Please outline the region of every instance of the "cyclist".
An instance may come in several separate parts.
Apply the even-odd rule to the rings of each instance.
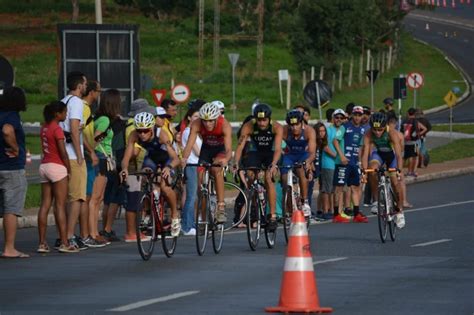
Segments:
[[[364,135],[364,145],[362,155],[362,169],[365,170],[368,166],[372,169],[377,170],[380,166],[384,164],[389,168],[397,168],[397,173],[401,170],[403,165],[402,163],[400,143],[396,130],[392,129],[387,126],[387,119],[385,114],[379,112],[372,114],[369,121],[371,129]],[[403,212],[403,196],[400,187],[398,177],[396,173],[391,172],[390,177],[393,189],[397,193],[398,199],[397,204],[398,212],[395,217],[395,222],[398,228],[402,229],[405,225],[405,220]],[[369,175],[369,182],[374,200],[378,200],[378,192],[375,172]],[[371,210],[373,214],[377,209],[373,207]]]
[[[278,122],[270,120],[272,112],[269,105],[261,103],[254,108],[253,115],[253,119],[243,125],[235,153],[234,165],[235,171],[238,166],[248,139],[250,139],[248,146],[247,156],[244,163],[244,167],[266,168],[265,175],[265,185],[268,195],[268,201],[271,215],[268,224],[269,231],[273,231],[277,228],[276,207],[276,191],[274,183],[272,179],[277,173],[277,165],[281,155],[281,147],[283,132],[283,128]],[[255,174],[248,172],[250,181],[254,179]]]
[[[304,168],[298,168],[294,170],[299,179],[300,190],[303,201],[303,205],[302,209],[306,217],[311,216],[311,207],[310,207],[307,199],[308,193],[308,179],[304,173],[312,167],[316,152],[316,134],[314,130],[311,126],[304,124],[302,111],[297,110],[292,110],[286,114],[286,121],[287,125],[283,127],[283,138],[286,142],[286,146],[282,161],[282,166],[290,166],[296,163],[305,163]],[[286,187],[288,168],[281,168],[283,187]]]
[[[199,163],[219,164],[222,167],[211,167],[211,173],[214,178],[216,186],[217,204],[216,219],[217,223],[225,223],[227,220],[225,212],[223,167],[227,165],[232,156],[232,129],[230,124],[221,114],[218,107],[215,103],[206,103],[199,109],[199,118],[192,122],[188,141],[183,151],[181,163],[184,167],[198,135],[202,138],[202,145],[199,157]]]
[[[176,153],[173,148],[166,132],[162,132],[162,129],[156,126],[153,114],[146,112],[142,112],[135,115],[134,120],[135,130],[131,132],[121,165],[122,169],[121,176],[123,180],[127,180],[129,162],[134,153],[135,144],[139,145],[147,151],[142,168],[148,170],[155,172],[161,168],[161,175],[160,188],[167,202],[171,209],[172,222],[171,223],[171,236],[175,237],[179,235],[181,227],[177,209],[177,205],[176,194],[169,185],[169,179],[172,169],[179,165],[179,160]]]

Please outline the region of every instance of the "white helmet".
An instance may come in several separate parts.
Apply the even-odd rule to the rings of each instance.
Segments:
[[[217,119],[220,115],[220,111],[217,105],[213,103],[206,103],[201,107],[199,111],[199,115],[202,120],[213,120]]]
[[[155,120],[154,115],[148,112],[143,112],[136,114],[134,117],[134,125],[136,129],[148,129],[152,128],[155,124]]]
[[[218,100],[214,100],[216,101],[212,101],[211,103],[217,105],[218,109],[221,111],[225,109],[225,106],[223,102]]]

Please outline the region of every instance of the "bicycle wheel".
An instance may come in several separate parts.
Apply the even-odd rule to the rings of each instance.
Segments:
[[[201,256],[204,254],[207,242],[209,231],[210,206],[209,199],[209,195],[206,193],[201,193],[198,199],[198,205],[195,217],[196,231],[195,239],[196,243],[196,247],[197,253]]]
[[[395,222],[395,218],[394,218],[396,213],[395,210],[395,202],[396,198],[393,190],[389,185],[389,192],[391,197],[390,200],[390,207],[388,213],[390,216],[390,220],[388,220],[389,231],[391,240],[395,242],[396,236],[396,232],[397,228]]]
[[[261,222],[259,205],[257,192],[254,190],[250,191],[247,213],[247,236],[249,245],[252,251],[255,251],[258,245],[259,240],[260,236]]]
[[[225,210],[227,221],[224,225],[224,231],[227,231],[235,227],[245,220],[247,211],[248,202],[247,197],[244,191],[237,185],[231,182],[224,182],[225,204]]]
[[[212,237],[213,249],[215,253],[216,254],[220,253],[220,252],[222,248],[224,231],[224,224],[216,224],[214,221],[212,224]]]
[[[292,204],[292,188],[293,187],[289,186],[285,189],[287,190],[285,196],[285,203],[284,201],[285,208],[283,218],[284,232],[286,244],[288,244],[289,236],[290,238],[290,232],[292,216],[293,205]]]
[[[150,196],[146,194],[142,198],[139,211],[137,211],[136,220],[136,234],[137,240],[138,250],[143,260],[147,261],[151,258],[153,251],[157,235],[156,232],[156,220]]]
[[[272,231],[269,230],[267,225],[266,224],[264,230],[266,242],[268,248],[274,248],[275,244],[277,229],[276,229]],[[267,217],[267,224],[269,219]],[[263,216],[265,213],[266,212],[263,212]]]
[[[171,237],[171,210],[169,206],[164,202],[163,196],[161,196],[159,205],[158,214],[158,219],[159,217],[158,224],[159,232],[161,237],[162,247],[164,252],[167,257],[171,257],[174,253],[176,248],[177,242],[177,237]]]
[[[381,239],[382,243],[385,243],[387,236],[387,227],[388,211],[385,186],[379,186],[378,189],[378,223],[380,239]]]

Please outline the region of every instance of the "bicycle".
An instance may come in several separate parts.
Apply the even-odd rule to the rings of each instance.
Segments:
[[[389,173],[398,172],[398,170],[394,168],[390,168],[386,169],[383,165],[378,170],[370,169],[365,170],[366,173],[377,171],[378,183],[378,196],[377,213],[379,233],[382,243],[385,243],[387,236],[387,231],[389,231],[391,240],[395,242],[396,236],[396,231],[395,216],[397,213],[397,196],[393,190]]]
[[[267,219],[266,208],[267,204],[266,200],[267,196],[265,186],[261,179],[261,176],[265,169],[254,167],[240,168],[240,170],[247,171],[254,171],[254,180],[247,189],[248,208],[246,212],[247,234],[249,245],[252,251],[256,250],[260,237],[262,227],[264,231],[266,243],[268,248],[273,248],[275,244],[276,234],[276,229],[271,231],[267,225]]]
[[[199,194],[197,210],[195,215],[196,233],[195,237],[197,253],[201,256],[204,254],[206,247],[208,238],[212,238],[213,249],[215,254],[219,254],[222,248],[224,232],[231,229],[241,223],[244,218],[243,216],[236,221],[227,222],[223,224],[218,224],[215,219],[217,208],[217,198],[214,179],[211,178],[209,170],[212,167],[223,167],[219,164],[201,163],[187,164],[187,166],[195,166],[204,168],[202,179],[198,193]],[[235,200],[240,193],[244,194],[244,207],[247,208],[247,200],[243,191],[235,184],[225,180],[224,185],[225,192],[230,198]],[[227,218],[234,214],[234,208],[226,205],[225,210]],[[226,177],[225,171],[223,176]]]
[[[300,187],[298,181],[298,177],[294,175],[293,169],[304,167],[306,163],[295,163],[292,165],[280,166],[280,170],[284,168],[288,169],[287,178],[287,183],[285,189],[284,198],[284,214],[282,219],[284,227],[284,232],[285,238],[287,245],[290,235],[290,230],[293,211],[297,210],[302,211],[303,201],[301,197],[300,191]],[[307,228],[309,230],[310,222],[310,216],[305,217]],[[306,177],[307,175],[306,171],[305,173]]]
[[[160,182],[161,178],[161,170],[154,173],[150,172],[136,172],[128,176],[142,176],[143,180],[142,185],[143,196],[140,203],[140,208],[137,212],[136,221],[136,231],[138,250],[143,260],[147,261],[151,258],[156,240],[161,237],[162,247],[164,252],[167,257],[171,257],[175,251],[177,243],[177,237],[171,237],[171,209],[164,206],[165,202],[164,197],[154,186]]]

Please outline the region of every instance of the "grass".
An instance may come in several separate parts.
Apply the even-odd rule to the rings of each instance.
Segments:
[[[39,136],[37,135],[26,135],[26,147],[30,152],[32,154],[41,154],[42,150],[41,149],[41,140]]]
[[[41,203],[41,184],[29,184],[28,186],[24,208],[26,209],[31,208],[39,208],[39,207]]]
[[[457,132],[470,134],[474,134],[474,124],[455,124],[454,126],[453,124],[452,130],[453,132]],[[432,128],[433,131],[438,131],[449,132],[449,125],[433,125]]]
[[[236,120],[242,120],[249,112],[252,101],[257,98],[272,105],[276,119],[282,119],[286,111],[280,101],[277,74],[278,69],[288,69],[292,77],[292,104],[303,103],[302,88],[302,73],[298,70],[287,44],[286,34],[272,37],[276,40],[266,40],[264,44],[264,55],[263,74],[259,79],[255,74],[256,62],[256,45],[252,42],[222,41],[218,71],[212,73],[212,41],[205,41],[204,75],[200,84],[197,72],[197,54],[196,17],[164,22],[145,17],[138,12],[128,9],[118,8],[114,3],[109,1],[104,16],[104,23],[116,23],[139,24],[141,74],[146,74],[153,79],[155,88],[169,88],[171,80],[185,83],[191,88],[192,98],[219,99],[230,105],[232,101],[232,91],[231,68],[226,54],[237,51],[240,55],[236,70]],[[21,0],[16,3],[5,0],[0,0],[4,12],[0,21],[0,31],[3,35],[0,41],[0,53],[8,58],[16,70],[16,84],[26,89],[28,101],[28,109],[22,116],[23,121],[40,121],[42,107],[49,101],[57,98],[57,40],[56,23],[68,23],[70,18],[70,3],[54,0],[37,0],[25,6]],[[392,79],[400,74],[418,70],[424,74],[426,84],[420,92],[418,106],[425,109],[441,105],[443,96],[452,85],[452,81],[461,79],[460,74],[448,64],[437,51],[415,41],[406,34],[402,38],[402,48],[403,56],[391,71],[380,76],[375,85],[375,98],[377,107],[381,107],[381,100],[392,95]],[[370,105],[370,87],[364,83],[336,91],[330,107],[343,107],[350,102],[366,105]],[[80,23],[94,23],[93,0],[81,1]],[[403,103],[404,110],[413,105],[410,91],[407,99]],[[233,111],[227,108],[227,117],[234,120]],[[141,94],[152,102],[151,95],[146,91]],[[356,60],[353,74],[358,73]],[[315,109],[313,117],[318,117]],[[346,63],[344,74],[348,71]],[[310,68],[306,70],[308,78]]]
[[[474,157],[474,139],[458,139],[446,145],[435,148],[429,151],[431,161],[429,163],[439,163],[447,161],[456,160],[470,157]]]

